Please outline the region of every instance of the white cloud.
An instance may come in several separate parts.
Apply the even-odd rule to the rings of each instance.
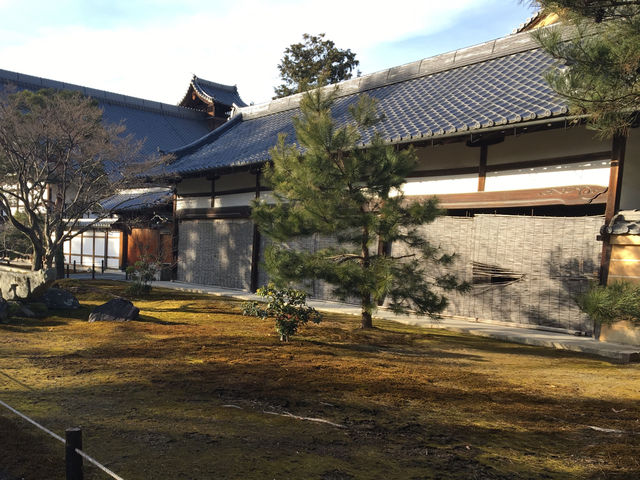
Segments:
[[[375,54],[376,46],[418,35],[433,34],[451,25],[464,10],[493,0],[450,0],[446,2],[428,2],[424,0],[364,1],[326,0],[322,1],[276,0],[269,2],[254,0],[238,0],[230,4],[226,2],[189,2],[168,17],[156,14],[152,20],[135,27],[132,19],[115,26],[100,29],[81,25],[37,25],[30,29],[19,27],[0,30],[0,68],[7,69],[171,103],[179,101],[193,72],[204,78],[223,83],[237,83],[241,94],[246,101],[266,101],[271,97],[274,86],[278,83],[277,64],[286,46],[300,40],[303,33],[324,33],[341,48],[349,48],[357,53],[364,73],[371,73],[366,64]],[[9,0],[0,0],[0,7],[8,4]]]

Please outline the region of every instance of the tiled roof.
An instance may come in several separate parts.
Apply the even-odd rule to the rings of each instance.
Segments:
[[[127,129],[127,133],[133,134],[136,139],[146,139],[143,149],[143,153],[150,154],[154,153],[159,149],[164,151],[174,149],[200,138],[209,131],[205,114],[181,107],[90,88],[4,70],[0,70],[0,85],[13,85],[20,89],[28,89],[35,90],[45,88],[64,90],[77,91],[96,100],[104,112],[103,117],[106,121],[113,123],[123,122]]]
[[[337,98],[332,112],[339,125],[349,121],[348,107],[356,101],[359,94],[365,92],[378,101],[379,109],[386,118],[379,126],[389,142],[396,143],[470,133],[500,126],[514,126],[538,119],[562,118],[568,113],[567,104],[553,92],[544,79],[544,73],[554,65],[554,60],[540,50],[528,32],[507,37],[473,47],[441,55],[340,83],[337,87]],[[279,133],[287,134],[290,142],[296,140],[291,118],[300,115],[298,94],[264,104],[239,109],[231,121],[196,142],[174,151],[177,160],[165,168],[166,173],[192,175],[209,170],[258,164],[268,160],[268,150],[275,145]],[[363,142],[369,141],[371,132],[363,132]]]
[[[198,96],[205,101],[210,102],[218,102],[225,105],[231,106],[235,104],[239,107],[244,107],[247,105],[240,97],[236,85],[226,85],[202,79],[194,75],[191,81],[190,85],[195,91]],[[184,103],[186,99],[184,99],[179,103]],[[189,96],[190,88],[186,95]]]
[[[168,188],[157,188],[125,190],[101,202],[102,207],[108,210],[112,210],[120,212],[150,208],[158,206],[165,206],[172,200],[172,191]]]
[[[622,211],[615,215],[609,224],[602,227],[602,233],[605,233],[617,235],[631,234],[636,235],[640,235],[640,211],[636,210],[625,210],[627,211]]]

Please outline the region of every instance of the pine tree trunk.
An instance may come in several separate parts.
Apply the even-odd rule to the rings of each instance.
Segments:
[[[372,317],[371,312],[367,311],[363,309],[362,311],[361,324],[361,328],[364,329],[371,329],[373,328]]]
[[[362,293],[361,298],[362,317],[361,322],[361,328],[365,329],[369,329],[373,328],[371,311],[372,307],[371,292],[369,291]],[[368,245],[369,239],[369,230],[365,225],[362,232],[361,250],[362,260],[362,268],[366,273],[370,266],[370,258]]]

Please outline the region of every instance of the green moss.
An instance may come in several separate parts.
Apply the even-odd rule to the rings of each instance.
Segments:
[[[94,306],[123,293],[125,285],[115,282],[64,281],[65,288],[75,289],[83,308],[49,317],[0,325],[0,397],[61,435],[72,424],[83,427],[85,449],[125,478],[217,478],[392,479],[425,478],[452,479],[485,478],[508,479],[633,478],[640,452],[640,439],[637,435],[617,436],[588,429],[588,425],[630,430],[639,417],[640,365],[616,366],[584,356],[554,350],[503,343],[435,329],[422,329],[379,320],[375,331],[360,331],[356,317],[327,314],[321,324],[306,329],[286,344],[281,344],[271,321],[240,316],[240,301],[155,288],[148,298],[133,301],[141,310],[140,321],[121,323],[86,323],[86,316]],[[22,439],[18,444],[0,434],[0,462],[16,478],[53,478],[42,471],[50,455],[61,461],[64,452],[25,424],[20,426]],[[271,413],[324,419],[346,428]],[[0,424],[0,431],[12,431],[17,427]]]

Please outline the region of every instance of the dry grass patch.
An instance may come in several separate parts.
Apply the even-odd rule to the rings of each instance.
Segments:
[[[356,317],[327,315],[322,324],[308,326],[288,344],[280,343],[272,322],[241,316],[239,301],[158,289],[149,298],[134,300],[141,309],[141,321],[118,324],[85,322],[91,307],[123,292],[122,283],[64,281],[62,285],[75,289],[84,307],[79,311],[38,320],[16,319],[0,328],[0,398],[58,432],[73,424],[83,426],[85,449],[127,480],[172,478],[337,479],[631,479],[640,471],[640,366],[619,366],[586,356],[379,321],[374,331],[360,331]],[[13,477],[31,479],[63,478],[63,448],[4,410],[0,414],[0,466]],[[325,420],[344,427],[283,416],[288,414]],[[609,433],[592,430],[590,426],[620,430],[626,433]],[[105,478],[90,469],[87,478]]]

